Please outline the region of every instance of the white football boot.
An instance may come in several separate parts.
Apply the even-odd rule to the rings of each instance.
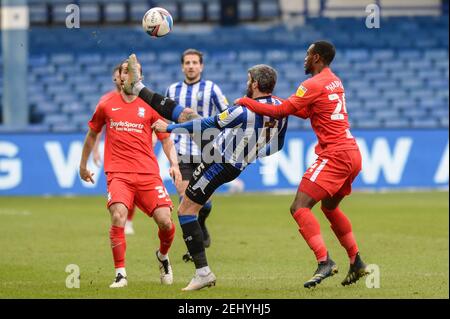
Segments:
[[[116,277],[114,281],[109,287],[112,288],[119,288],[126,287],[127,285],[127,277],[124,277],[120,272]]]
[[[156,257],[158,261],[160,273],[160,276],[161,284],[166,285],[171,285],[173,282],[173,273],[169,258],[168,259],[168,256],[166,260],[160,260],[158,256],[159,249],[156,252]]]
[[[203,276],[196,274],[195,275],[186,287],[182,289],[182,291],[186,291],[199,290],[205,287],[208,287],[215,286],[216,282],[216,276],[211,272],[210,271],[207,275]]]

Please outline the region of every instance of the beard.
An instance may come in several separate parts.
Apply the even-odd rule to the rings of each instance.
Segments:
[[[306,76],[307,75],[311,73],[310,67],[306,66],[305,66],[304,71]]]
[[[312,72],[312,67],[310,63],[306,63],[304,66],[304,69],[305,75],[311,74]]]
[[[246,95],[247,97],[252,98],[253,94],[253,90],[251,86],[248,86],[247,88]]]

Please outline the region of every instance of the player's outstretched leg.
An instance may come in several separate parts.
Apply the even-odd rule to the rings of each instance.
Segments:
[[[319,262],[318,267],[313,276],[313,277],[304,283],[304,287],[307,288],[311,288],[316,286],[316,285],[321,283],[321,281],[328,277],[330,277],[337,273],[338,271],[337,265],[335,263],[329,256],[329,254],[327,254],[327,259],[324,261]]]
[[[203,236],[204,247],[206,248],[210,247],[211,243],[211,238],[205,223],[207,218],[210,214],[212,207],[212,203],[210,199],[200,210],[199,213],[198,221],[202,230]]]
[[[138,95],[139,92],[136,91],[136,87],[135,87],[138,82],[140,82],[140,76],[138,68],[138,63],[137,58],[135,54],[131,54],[128,59],[127,62],[128,62],[127,69],[128,76],[126,80],[122,84],[122,88],[125,93],[131,95]]]
[[[150,90],[141,82],[141,79],[136,56],[133,53],[128,59],[128,78],[122,83],[122,88],[125,93],[138,96],[151,107],[160,115],[165,119],[179,123],[190,121],[197,118],[201,118],[200,115],[190,108],[185,108],[179,105],[177,105],[175,101]]]

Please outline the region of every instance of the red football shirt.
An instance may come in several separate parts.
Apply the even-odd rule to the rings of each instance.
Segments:
[[[345,97],[344,88],[340,79],[328,68],[324,68],[320,73],[304,81],[298,88],[296,92],[281,104],[277,106],[260,103],[254,100],[247,98],[240,99],[237,103],[247,107],[256,113],[273,117],[284,117],[290,115],[294,115],[305,119],[310,117],[311,125],[318,139],[318,144],[315,149],[317,156],[330,151],[353,149],[358,149],[355,139],[351,134],[345,102]]]
[[[105,141],[104,172],[127,172],[151,174],[155,174],[159,175],[159,168],[152,144],[152,132],[151,125],[157,120],[162,118],[140,98],[136,98],[133,102],[129,103],[124,100],[120,93],[115,92],[114,95],[111,91],[108,96],[104,95],[100,100],[92,117],[88,124],[91,129],[96,132],[100,132],[103,126],[106,125]],[[160,140],[171,136],[167,133],[157,133]]]

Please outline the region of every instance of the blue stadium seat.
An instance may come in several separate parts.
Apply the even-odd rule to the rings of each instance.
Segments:
[[[59,107],[56,103],[52,102],[51,103],[43,101],[40,102],[35,104],[35,107],[36,111],[40,112],[46,114],[44,113],[50,114],[54,113],[59,112]]]
[[[57,93],[53,98],[53,100],[54,102],[64,106],[64,105],[72,103],[75,103],[80,100],[79,99],[77,95],[73,94],[65,94]]]
[[[448,50],[426,50],[425,53],[424,57],[427,59],[438,60],[448,60]]]
[[[38,124],[29,124],[26,129],[26,132],[29,133],[42,133],[47,132],[50,130],[50,126],[46,124],[40,123]]]
[[[93,80],[92,76],[89,74],[81,72],[74,74],[72,74],[66,78],[68,83],[73,83],[75,86],[79,84],[91,83]],[[111,81],[111,76],[108,76],[109,81]]]
[[[244,50],[239,53],[239,57],[238,59],[242,62],[248,62],[255,63],[255,61],[260,61],[263,59],[263,55],[261,51],[259,50]]]
[[[418,60],[422,58],[423,56],[423,51],[418,50],[414,49],[403,49],[405,50],[400,50],[398,53],[398,58],[402,60]]]
[[[255,13],[254,9],[253,2],[249,0],[240,0],[242,1],[238,1],[238,14],[239,20],[251,20],[255,18]]]
[[[62,4],[60,5],[54,5],[50,8],[52,8],[52,13],[53,21],[54,21],[58,23],[64,23],[66,22],[66,18],[70,14],[66,12],[66,8],[67,6],[66,4]]]
[[[81,83],[74,87],[74,89],[77,93],[81,93],[85,94],[90,93],[97,93],[98,95],[99,89],[97,84],[93,85],[92,83]]]
[[[41,66],[47,66],[48,62],[48,59],[46,55],[31,55],[33,56],[29,56],[28,61],[29,65],[33,67],[33,68]]]
[[[265,57],[268,61],[269,63],[278,62],[283,62],[288,60],[289,59],[289,55],[288,51],[284,50],[268,50],[265,55]]]
[[[405,66],[403,60],[389,60],[385,61],[382,61],[380,68],[384,70],[397,71],[403,70]]]
[[[389,128],[407,128],[411,125],[410,120],[403,118],[395,118],[393,119],[386,119],[384,122],[384,127]]]
[[[265,19],[270,19],[277,18],[280,14],[280,10],[279,6],[278,1],[274,1],[260,0],[262,1],[258,1],[258,14],[260,18]]]
[[[417,78],[405,78],[401,80],[402,86],[403,88],[412,90],[413,89],[424,89],[424,82],[421,80]]]
[[[80,6],[80,24],[87,23],[98,23],[100,20],[100,9],[98,5],[94,3],[95,4],[89,3],[82,3]]]
[[[87,113],[80,113],[78,114],[73,114],[71,118],[71,123],[76,124],[74,125],[82,124],[87,125],[92,116],[91,114]]]
[[[36,23],[43,24],[47,22],[48,17],[47,6],[43,3],[33,3],[35,4],[30,4],[29,9],[29,15],[30,23]]]
[[[398,110],[396,109],[390,108],[386,108],[384,109],[380,109],[376,110],[375,115],[374,113],[375,118],[380,119],[387,119],[398,118],[400,114]]]
[[[202,21],[203,17],[203,6],[201,2],[197,2],[197,1],[193,2],[189,1],[187,2],[182,2],[182,9],[183,19],[188,22],[198,21]]]
[[[398,97],[395,99],[393,99],[392,104],[391,104],[393,108],[398,109],[404,109],[408,110],[415,106],[416,104],[416,102],[408,97],[405,96],[404,98],[400,98]]]
[[[109,3],[105,4],[105,21],[110,22],[116,22],[114,23],[120,22],[124,22],[126,19],[126,14],[125,5],[122,3]]]
[[[363,49],[350,49],[345,51],[345,55],[346,59],[353,61],[367,61],[369,58],[369,53],[367,50]]]
[[[57,133],[70,133],[79,131],[79,127],[73,123],[69,123],[55,123],[51,125],[51,131]]]
[[[46,124],[51,125],[63,123],[69,123],[69,117],[65,114],[61,114],[47,114],[44,118],[44,122],[42,123]]]
[[[375,60],[381,61],[388,60],[394,58],[395,54],[393,50],[388,49],[384,49],[382,50],[374,50],[372,53],[372,58]]]
[[[220,3],[219,1],[213,1],[211,0],[207,2],[207,19],[210,21],[219,21],[221,12]]]
[[[410,109],[405,108],[403,112],[403,116],[406,117],[412,118],[413,119],[417,119],[422,118],[430,116],[429,115],[427,110],[423,108],[408,108]]]
[[[101,54],[96,53],[93,53],[89,54],[82,54],[78,56],[78,63],[82,64],[89,65],[89,67],[97,64],[103,63],[102,57]]]
[[[445,79],[441,77],[437,77],[427,81],[427,87],[433,89],[443,90],[447,90],[449,85],[448,77],[447,79]]]
[[[130,15],[131,21],[141,23],[143,17],[146,12],[146,11],[150,9],[149,2],[147,1],[133,1],[131,2],[130,3]]]
[[[105,75],[112,74],[111,70],[109,69],[108,65],[102,63],[100,64],[93,65],[86,67],[85,66],[85,71],[87,74],[96,75]]]
[[[72,91],[71,87],[68,85],[64,83],[57,83],[59,84],[54,84],[50,86],[47,87],[46,92],[46,93],[56,95],[66,95],[71,93]]]
[[[437,119],[432,118],[424,119],[418,118],[414,118],[411,124],[413,128],[434,128],[439,127],[439,120]]]
[[[359,98],[366,99],[375,99],[379,97],[380,95],[379,91],[373,88],[367,87],[369,88],[364,87],[357,90],[357,95]]]
[[[63,104],[61,108],[61,111],[65,113],[68,113],[79,114],[87,111],[84,104],[77,101],[73,101],[73,102]]]
[[[65,65],[60,65],[58,68],[57,72],[65,75],[69,81],[72,76],[81,72],[80,68],[78,64],[69,64]]]
[[[176,2],[177,1],[165,0],[156,0],[152,1],[154,7],[162,7],[164,8],[171,14],[174,21],[178,21],[179,17],[179,13],[178,6]]]
[[[379,119],[373,118],[374,119],[370,119],[362,121],[357,123],[358,128],[372,129],[381,127],[381,123],[382,123]]]

